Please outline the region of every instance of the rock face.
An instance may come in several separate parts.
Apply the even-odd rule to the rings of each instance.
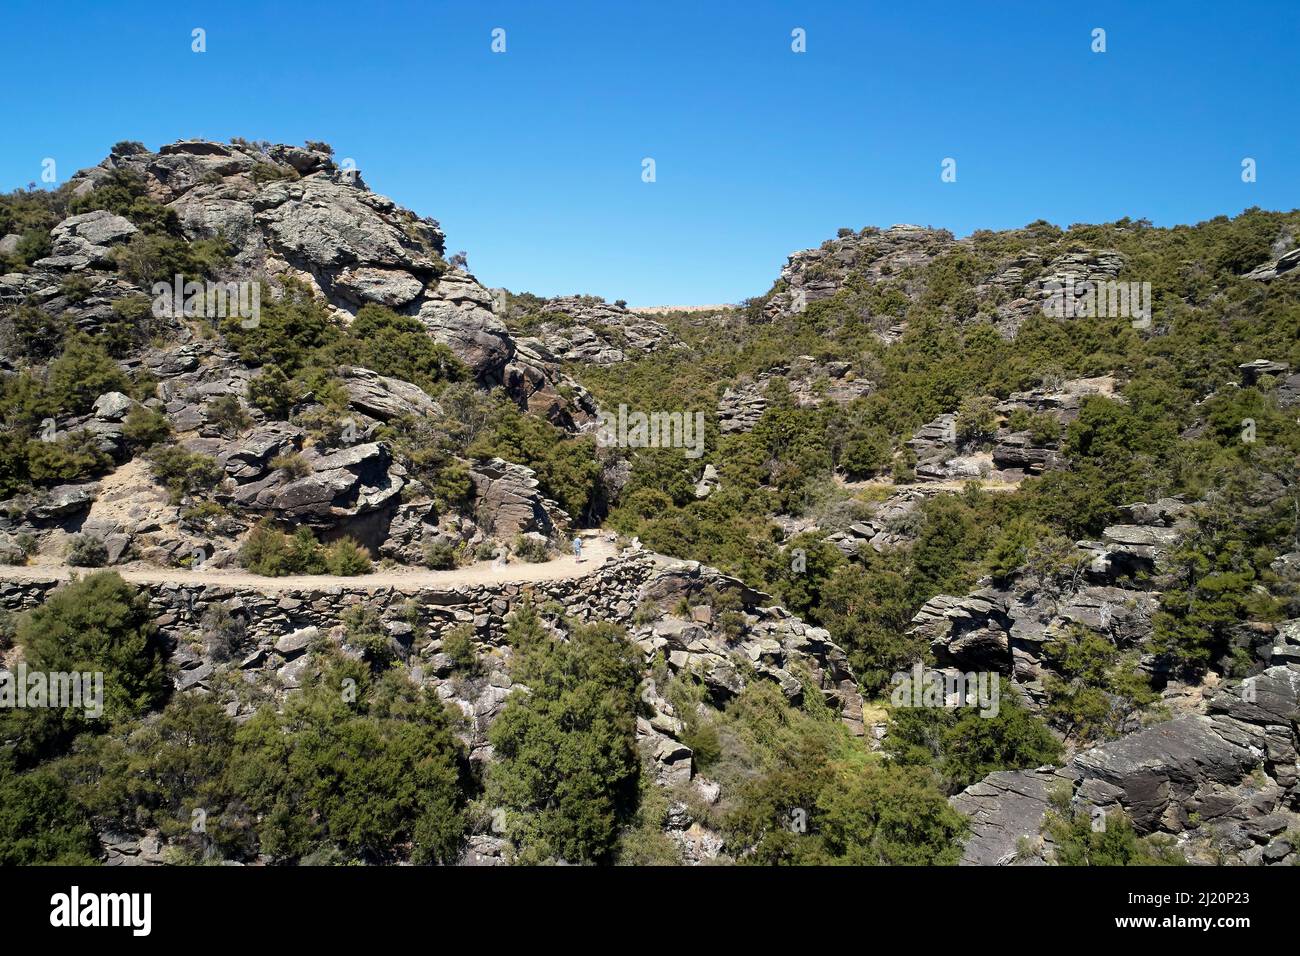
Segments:
[[[283,520],[333,523],[339,518],[353,517],[380,509],[399,495],[405,483],[401,466],[393,462],[388,447],[381,443],[366,443],[322,454],[313,447],[300,454],[309,473],[299,478],[283,470],[276,470],[259,479],[239,486],[233,494],[233,500],[245,509],[270,513]],[[257,448],[274,439],[268,436]]]
[[[1154,614],[1159,608],[1160,593],[1143,584],[1161,554],[1181,536],[1190,505],[1174,498],[1155,502],[1128,505],[1120,511],[1133,523],[1107,528],[1101,542],[1078,541],[1081,560],[1076,579],[1055,585],[1019,577],[1002,587],[988,585],[963,596],[939,595],[926,602],[913,619],[912,633],[927,640],[938,667],[951,672],[995,671],[1010,679],[1032,710],[1045,703],[1044,681],[1051,673],[1044,656],[1044,645],[1076,625],[1107,637],[1120,651],[1137,650],[1142,667],[1163,678],[1168,662],[1147,650]]]
[[[383,376],[364,368],[345,367],[339,370],[348,396],[350,406],[361,414],[380,421],[403,417],[422,418],[437,414],[440,408],[424,391],[414,384],[394,378]]]
[[[109,266],[113,264],[110,248],[126,241],[138,231],[134,225],[124,218],[102,209],[67,218],[51,231],[51,255],[34,263],[37,268],[65,270],[81,270],[91,266]]]
[[[1116,381],[1111,375],[1065,381],[1051,387],[1044,386],[1025,392],[1016,392],[994,406],[998,424],[992,434],[979,442],[961,438],[957,432],[957,415],[951,412],[940,415],[917,430],[907,444],[917,458],[916,478],[924,482],[984,477],[1013,482],[1050,470],[1063,469],[1069,465],[1060,448],[1065,428],[1079,417],[1081,406],[1091,396],[1100,396],[1115,401],[1123,401],[1115,392]],[[1034,427],[1013,426],[1018,416],[1033,416]],[[979,452],[979,447],[984,440],[988,453]]]
[[[844,230],[817,248],[792,253],[761,308],[761,321],[778,321],[800,314],[816,303],[847,292],[843,302],[854,310],[856,321],[868,325],[879,340],[888,345],[898,340],[906,332],[908,303],[917,303],[927,290],[927,266],[948,253],[967,254],[985,264],[986,274],[969,288],[971,299],[947,307],[956,322],[989,322],[1003,339],[1011,341],[1028,318],[1051,310],[1064,290],[1071,287],[1083,296],[1088,282],[1097,296],[1097,284],[1117,283],[1128,262],[1117,250],[1071,248],[1054,255],[1030,249],[989,263],[989,249],[978,234],[956,240],[950,232],[911,225],[896,225],[886,229],[871,227],[855,232]],[[1251,276],[1267,282],[1295,266],[1292,252],[1280,262],[1261,267]],[[1042,237],[1030,227],[1015,233],[1032,247],[1040,246]],[[888,295],[866,296],[860,293],[881,286]]]
[[[570,520],[557,503],[544,497],[538,489],[538,482],[532,469],[496,458],[476,466],[470,471],[475,490],[475,510],[478,523],[489,533],[507,540],[521,534],[536,533],[551,537],[567,528]]]
[[[908,520],[915,510],[928,496],[922,489],[904,489],[892,495],[877,506],[869,518],[851,523],[845,530],[834,532],[827,536],[827,541],[833,544],[847,557],[856,556],[863,547],[868,547],[877,552],[883,552],[909,541],[914,536]]]
[[[1251,362],[1239,365],[1243,386],[1255,386],[1263,376],[1271,376],[1276,382],[1276,397],[1280,406],[1286,410],[1300,405],[1300,373],[1291,373],[1291,368],[1287,363],[1266,359],[1257,359]]]
[[[977,288],[977,295],[991,287],[1000,287],[1015,298],[996,307],[994,326],[1005,340],[1013,339],[1023,323],[1032,315],[1043,312],[1048,305],[1054,289],[1077,288],[1086,283],[1095,285],[1116,281],[1127,263],[1124,256],[1115,250],[1093,250],[1066,252],[1044,264],[1040,257],[1031,254],[1013,262],[990,280],[987,287]],[[1039,273],[1036,279],[1024,282],[1024,273],[1032,268]]]
[[[1053,789],[1060,791],[1074,813],[1124,811],[1140,834],[1167,833],[1193,862],[1227,861],[1242,864],[1288,864],[1298,856],[1286,834],[1300,824],[1294,801],[1300,795],[1297,724],[1300,713],[1300,663],[1268,667],[1258,675],[1224,687],[1209,700],[1208,713],[1174,719],[1079,753],[1065,767],[995,773],[951,799],[954,807],[970,817],[972,830],[962,860],[964,864],[1040,863],[1052,860],[1052,843],[1039,839]],[[1291,621],[1281,629],[1286,646],[1300,645],[1300,621]]]
[[[700,674],[713,701],[720,706],[743,689],[748,678],[736,658],[747,660],[755,673],[778,683],[791,702],[799,702],[806,693],[819,692],[855,733],[863,733],[861,699],[844,651],[834,644],[826,630],[808,625],[779,606],[772,606],[769,596],[746,587],[741,581],[695,562],[680,562],[667,567],[648,580],[639,597],[659,609],[661,616],[653,625],[633,631],[633,637],[648,655],[663,654],[673,672],[684,670]],[[796,661],[807,667],[813,686],[805,686],[792,668]],[[678,617],[677,608],[690,607],[690,617]],[[735,607],[735,611],[718,613],[716,605]]]

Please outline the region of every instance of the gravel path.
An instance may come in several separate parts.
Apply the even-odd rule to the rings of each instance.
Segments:
[[[539,582],[583,577],[593,573],[617,552],[615,542],[602,536],[583,537],[583,561],[577,563],[570,553],[543,563],[512,563],[499,567],[489,560],[450,570],[438,571],[408,568],[378,569],[371,574],[355,576],[307,575],[267,577],[240,570],[163,568],[127,565],[111,568],[128,581],[141,584],[200,584],[241,588],[271,593],[283,591],[320,590],[336,587],[354,590],[378,590],[392,588],[411,590],[442,590],[464,585]],[[30,582],[67,580],[72,574],[85,575],[96,570],[52,564],[34,564],[27,566],[0,566],[0,581]]]

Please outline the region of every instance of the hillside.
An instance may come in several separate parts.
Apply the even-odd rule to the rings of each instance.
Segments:
[[[0,648],[7,667],[104,673],[104,717],[47,709],[0,710],[0,859],[5,862],[888,863],[1295,863],[1300,832],[1300,254],[1300,213],[1257,211],[1169,229],[1138,221],[954,235],[915,225],[850,230],[791,257],[770,290],[735,307],[653,312],[578,294],[553,298],[483,286],[447,248],[440,225],[374,193],[323,144],[183,141],[152,150],[129,142],[58,189],[0,196]],[[918,707],[898,688],[921,672],[948,681],[948,696]],[[1000,689],[991,715],[951,698],[966,677]],[[677,418],[674,438],[647,448],[634,423],[656,413]],[[588,542],[586,565],[565,556],[575,536]]]

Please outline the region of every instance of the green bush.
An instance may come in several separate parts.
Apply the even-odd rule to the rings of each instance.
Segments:
[[[103,567],[108,561],[108,553],[104,541],[100,538],[92,535],[82,534],[73,537],[67,556],[68,564],[75,567],[87,567],[94,568]]]
[[[159,412],[141,405],[134,405],[123,421],[123,434],[133,448],[142,449],[149,448],[168,439],[171,435],[171,426],[166,416]]]
[[[42,309],[32,305],[20,304],[0,320],[0,339],[17,355],[39,361],[52,358],[61,350],[67,330],[66,322],[51,316]]]
[[[26,470],[32,482],[39,484],[56,484],[84,480],[103,473],[111,467],[112,459],[99,448],[98,441],[92,433],[83,430],[61,433],[54,441],[31,440],[26,443]]]
[[[310,464],[299,452],[288,452],[274,457],[270,463],[272,468],[282,473],[286,478],[293,480],[301,478],[311,473],[312,469]]]
[[[622,629],[606,624],[575,628],[566,642],[550,638],[530,607],[518,611],[507,632],[507,639],[516,652],[511,676],[530,687],[530,694],[512,694],[488,734],[498,756],[488,769],[487,791],[492,805],[507,808],[507,830],[519,847],[520,861],[597,862],[610,859],[615,850],[620,827],[630,821],[635,810],[640,764],[635,747],[636,699],[640,667]]]
[[[88,817],[73,798],[66,784],[52,768],[44,767],[22,774],[8,773],[0,766],[0,867],[44,865],[93,866],[101,851]]]
[[[69,213],[82,214],[97,210],[106,210],[129,220],[146,233],[164,233],[178,230],[179,222],[174,210],[150,198],[147,184],[141,176],[126,169],[118,168],[110,171],[93,190],[75,198],[69,204]]]
[[[356,576],[370,573],[373,568],[370,552],[348,536],[337,540],[328,547],[325,558],[326,568],[330,574],[340,576]]]
[[[514,539],[512,550],[514,555],[527,562],[534,563],[546,562],[550,557],[548,546],[544,540],[526,535],[519,535]]]
[[[434,570],[448,570],[457,566],[458,550],[453,542],[444,538],[433,538],[426,542],[423,549],[425,566]]]
[[[180,503],[185,497],[211,490],[222,480],[224,474],[216,460],[203,454],[190,452],[177,445],[163,445],[155,448],[148,454],[147,459],[153,477],[167,488],[173,504]]]
[[[287,420],[293,406],[303,399],[301,391],[295,382],[288,377],[278,365],[270,364],[263,368],[261,374],[251,380],[248,386],[248,402],[271,418],[279,420]]]
[[[112,391],[127,392],[131,386],[129,380],[99,344],[85,335],[75,334],[67,339],[62,354],[49,364],[47,383],[48,391],[60,412],[77,415],[89,412],[95,400],[102,394]]]
[[[110,722],[140,715],[162,703],[168,686],[163,671],[163,653],[146,596],[112,572],[99,572],[58,587],[43,604],[31,612],[19,625],[17,639],[32,670],[104,673],[104,716]]]
[[[478,659],[475,649],[473,628],[469,625],[459,625],[446,632],[442,638],[442,652],[447,655],[458,670],[469,673],[477,672],[478,666]]]
[[[330,679],[289,697],[281,711],[267,707],[237,731],[226,784],[248,811],[262,851],[279,860],[296,860],[334,846],[348,856],[379,864],[409,857],[416,863],[452,863],[457,857],[465,829],[462,748],[453,735],[444,705],[428,692],[416,688],[398,674],[390,674],[369,689],[355,704],[347,704]]]
[[[206,420],[216,427],[224,437],[234,437],[251,426],[252,422],[237,396],[230,394],[224,394],[210,400],[205,407]]]
[[[292,536],[283,534],[268,520],[263,520],[252,529],[238,552],[238,559],[241,566],[254,573],[269,576],[324,573],[325,559],[322,548],[309,528],[301,525]]]
[[[986,718],[975,708],[893,708],[886,744],[891,757],[900,764],[931,767],[937,772],[948,792],[954,793],[981,780],[994,771],[1025,769],[1059,763],[1063,753],[1062,746],[1043,722],[1019,703],[1014,690],[1007,688],[1000,696],[997,714]]]

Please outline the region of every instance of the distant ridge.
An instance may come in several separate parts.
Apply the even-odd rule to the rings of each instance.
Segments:
[[[706,304],[704,305],[665,305],[630,307],[628,311],[640,314],[658,314],[674,312],[698,312],[731,309],[738,308],[733,304]]]

